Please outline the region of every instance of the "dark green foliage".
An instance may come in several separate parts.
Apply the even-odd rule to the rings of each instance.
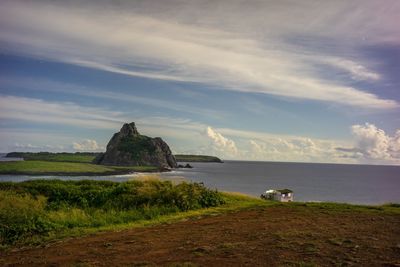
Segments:
[[[0,238],[2,243],[12,243],[28,235],[42,234],[54,229],[59,229],[77,227],[93,227],[114,223],[124,223],[141,219],[151,219],[161,215],[181,211],[217,206],[225,202],[219,192],[205,188],[202,184],[194,183],[184,183],[174,184],[169,181],[158,181],[160,180],[118,182],[86,180],[76,181],[48,180],[35,180],[18,183],[6,182],[0,183],[0,199],[2,203],[0,213]]]
[[[45,213],[44,208],[46,204],[46,200],[44,197],[34,198],[27,194],[22,194],[18,195],[14,192],[10,191],[0,191],[0,244],[12,243],[24,237],[45,233],[49,231],[54,227],[53,223],[49,221]]]
[[[10,190],[23,194],[27,193],[35,197],[41,195],[47,197],[47,209],[58,209],[65,206],[71,206],[79,208],[95,208],[125,210],[141,208],[147,206],[168,206],[175,207],[182,211],[192,209],[215,206],[220,205],[223,201],[218,192],[205,188],[202,184],[194,183],[180,183],[175,185],[168,181],[151,180],[149,181],[130,181],[122,183],[107,181],[84,180],[78,181],[46,180],[36,180],[17,183],[10,182],[0,183],[0,190]]]
[[[175,157],[178,162],[215,162],[222,163],[223,161],[217,157],[213,156],[199,155],[188,155],[176,154]]]
[[[147,136],[139,135],[138,136],[126,138],[122,139],[118,147],[119,152],[120,151],[127,152],[131,154],[133,160],[135,160],[139,161],[145,153],[152,155],[155,151],[155,147],[151,141],[153,139]]]

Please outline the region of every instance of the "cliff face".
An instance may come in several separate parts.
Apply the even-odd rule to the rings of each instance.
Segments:
[[[120,131],[120,132],[114,134],[107,146],[106,152],[99,155],[93,162],[97,164],[120,166],[157,166],[161,168],[173,168],[177,167],[177,164],[174,156],[173,156],[169,147],[160,137],[152,138],[139,134],[134,122],[124,124]]]

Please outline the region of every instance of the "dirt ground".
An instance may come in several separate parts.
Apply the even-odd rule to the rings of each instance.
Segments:
[[[375,212],[339,211],[329,211],[306,207],[279,206],[258,208],[213,216],[144,228],[139,228],[115,232],[100,233],[95,235],[67,240],[46,245],[46,247],[0,252],[0,265],[7,266],[178,266],[400,266],[400,215]]]

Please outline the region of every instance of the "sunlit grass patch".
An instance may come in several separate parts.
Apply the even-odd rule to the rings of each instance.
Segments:
[[[0,174],[31,174],[35,175],[46,174],[68,174],[72,175],[77,174],[96,174],[100,175],[110,173],[136,171],[140,172],[153,171],[157,170],[157,168],[152,166],[138,166],[128,167],[108,166],[92,164],[88,163],[72,162],[44,161],[32,160],[27,161],[20,161],[0,162]]]

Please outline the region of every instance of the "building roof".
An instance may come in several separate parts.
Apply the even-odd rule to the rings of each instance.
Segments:
[[[267,194],[271,194],[276,193],[278,192],[282,194],[293,193],[293,191],[289,189],[270,189],[265,192]]]
[[[283,194],[292,193],[293,193],[293,191],[289,189],[277,189],[279,190],[275,190]]]

